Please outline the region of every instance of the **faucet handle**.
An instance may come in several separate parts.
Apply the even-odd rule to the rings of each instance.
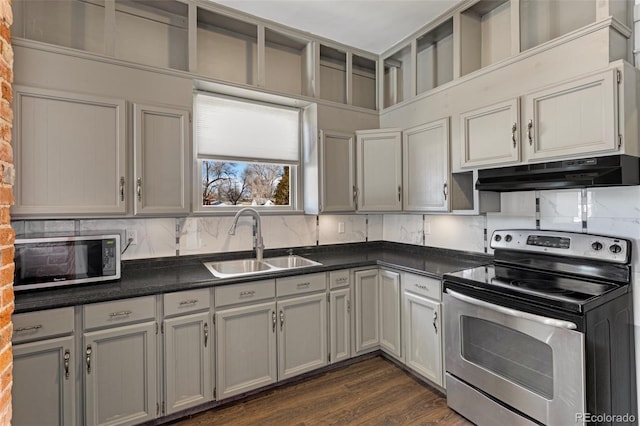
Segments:
[[[294,252],[293,249],[288,249],[287,252],[289,256],[293,256],[294,253],[292,252]]]

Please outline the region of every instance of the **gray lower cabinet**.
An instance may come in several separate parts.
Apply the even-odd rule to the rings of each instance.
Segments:
[[[217,311],[215,315],[216,329],[216,360],[217,398],[221,399],[277,382],[276,333],[277,324],[276,313],[276,305],[274,301],[269,302],[256,304]],[[255,290],[239,290],[239,292],[250,292]]]
[[[351,358],[351,303],[350,288],[331,290],[330,295],[329,312],[330,334],[330,362],[334,363]]]
[[[444,386],[442,349],[443,345],[442,329],[441,286],[440,280],[406,273],[404,277],[404,331],[405,363],[409,368],[427,379],[440,386]]]
[[[379,328],[380,346],[382,350],[398,359],[402,359],[401,340],[401,300],[400,277],[400,273],[384,270],[379,270],[379,288],[380,293],[379,318],[380,323]]]
[[[158,324],[156,320],[154,295],[108,302],[84,305],[84,328],[81,352],[84,358],[83,364],[85,393],[85,422],[86,426],[109,425],[132,425],[153,419],[160,413],[157,388],[157,342]]]
[[[325,292],[321,293],[298,297],[277,302],[279,319],[278,346],[278,379],[283,380],[327,365],[328,361],[327,338],[327,297]]]
[[[356,271],[354,275],[355,291],[355,354],[358,355],[373,351],[379,348],[380,342],[379,312],[380,294],[380,289],[378,283],[378,268],[368,270]]]
[[[25,425],[76,425],[74,412],[75,396],[75,373],[76,369],[72,363],[77,362],[74,352],[74,336],[63,337],[15,345],[13,347],[13,380],[12,395],[13,413],[12,424],[16,426]]]
[[[164,352],[165,414],[169,414],[210,401],[213,396],[213,381],[211,359],[213,340],[212,328],[210,324],[210,314],[208,310],[206,312],[184,315],[173,318],[165,319],[163,323],[164,337]]]
[[[14,326],[12,341],[13,347],[12,424],[16,426],[47,425],[59,425],[72,426],[78,424],[76,416],[76,393],[78,360],[73,332],[74,328],[74,308],[61,308],[13,315],[12,319]]]

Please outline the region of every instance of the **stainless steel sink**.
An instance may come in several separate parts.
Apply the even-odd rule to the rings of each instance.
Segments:
[[[266,272],[273,268],[269,265],[255,259],[243,259],[239,260],[235,260],[216,262],[207,262],[203,264],[212,272],[215,277],[224,278]]]
[[[244,259],[216,262],[203,262],[204,266],[216,277],[221,278],[227,278],[264,273],[274,271],[308,267],[322,264],[306,258],[295,255],[267,258],[261,261],[254,259]]]
[[[311,260],[300,256],[292,255],[279,257],[269,258],[264,259],[264,263],[265,262],[277,268],[285,269],[296,268],[319,265],[320,263]]]

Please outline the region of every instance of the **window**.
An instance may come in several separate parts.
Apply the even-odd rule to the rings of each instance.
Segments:
[[[198,192],[196,211],[223,211],[244,206],[256,206],[266,209],[297,210],[296,191],[300,161],[301,110],[297,108],[205,93],[195,93],[195,149],[197,162],[196,175]]]

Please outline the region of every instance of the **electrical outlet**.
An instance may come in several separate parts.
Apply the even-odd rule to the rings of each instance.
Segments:
[[[129,240],[131,245],[137,245],[138,243],[137,229],[127,229],[126,232],[126,244],[129,244]]]
[[[345,223],[343,222],[339,222],[338,225],[338,233],[341,234],[345,232]]]

